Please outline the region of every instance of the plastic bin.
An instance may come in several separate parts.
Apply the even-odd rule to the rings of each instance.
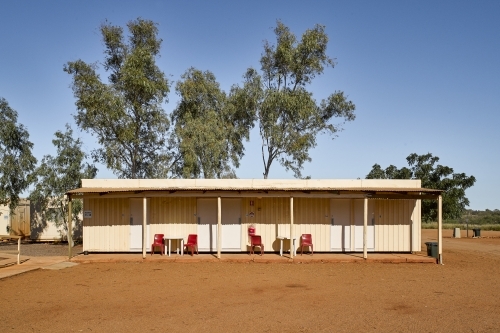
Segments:
[[[481,229],[479,228],[474,228],[473,231],[473,237],[480,237],[481,235]]]
[[[436,242],[426,242],[427,250],[427,256],[429,256],[437,259],[438,257],[438,243]]]
[[[454,228],[453,233],[453,237],[456,238],[461,238],[461,235],[460,228]]]

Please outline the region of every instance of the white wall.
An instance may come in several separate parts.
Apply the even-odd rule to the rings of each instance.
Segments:
[[[8,207],[9,206],[1,205],[0,206],[0,235],[9,235],[9,231],[8,233],[7,228],[9,225],[9,217],[10,211]]]

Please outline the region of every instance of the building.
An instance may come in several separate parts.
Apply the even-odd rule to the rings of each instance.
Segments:
[[[18,205],[12,213],[8,205],[0,205],[0,235],[8,235],[21,236],[21,238],[29,238],[30,232],[30,201],[26,199],[20,199]]]
[[[253,225],[262,237],[266,251],[280,251],[280,236],[289,239],[297,238],[304,233],[312,234],[315,252],[363,252],[365,257],[370,252],[408,252],[421,251],[421,199],[436,199],[441,207],[441,190],[421,188],[421,180],[375,180],[371,179],[345,180],[326,179],[320,180],[214,179],[83,179],[81,188],[72,190],[67,193],[71,198],[84,198],[83,235],[83,250],[91,252],[142,252],[145,257],[155,233],[186,238],[188,234],[198,234],[199,251],[216,252],[220,258],[222,252],[239,252],[248,251],[248,227]],[[439,242],[439,254],[441,254],[441,242]]]

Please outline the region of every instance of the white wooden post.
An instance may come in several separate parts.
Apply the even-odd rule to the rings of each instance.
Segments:
[[[19,235],[18,240],[18,245],[17,260],[17,265],[21,264],[20,263],[20,250],[21,242],[21,238]],[[70,256],[71,254],[71,248],[70,250]]]
[[[293,244],[294,240],[294,234],[293,229],[294,223],[293,204],[293,197],[290,197],[290,258],[292,258],[293,260],[294,254]],[[298,243],[300,244],[300,239],[298,239]]]
[[[355,210],[354,207],[354,199],[350,199],[350,248],[351,252],[354,252],[355,250],[355,225],[354,214]]]
[[[142,245],[143,259],[146,258],[146,252],[147,234],[147,220],[146,222],[147,216],[147,198],[145,197],[143,197],[143,217],[142,232],[143,238]]]
[[[368,210],[368,200],[365,196],[364,201],[364,205],[363,224],[363,258],[366,259],[367,259],[367,224],[368,216],[367,218]]]
[[[221,197],[218,197],[217,202],[217,221],[218,225],[217,230],[217,258],[221,259],[221,230],[222,226],[221,221]]]
[[[442,230],[442,197],[443,196],[439,195],[438,200],[438,262],[439,264],[443,264],[442,251],[442,243],[443,239]]]
[[[68,233],[67,237],[69,250],[68,251],[68,256],[70,260],[72,257],[72,200],[71,195],[68,195]]]

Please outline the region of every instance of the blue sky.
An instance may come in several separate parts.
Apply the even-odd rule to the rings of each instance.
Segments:
[[[75,100],[69,87],[72,78],[62,70],[66,62],[81,59],[87,62],[103,62],[103,48],[98,28],[105,20],[121,26],[139,17],[157,22],[163,43],[158,65],[175,83],[190,66],[213,72],[224,90],[228,91],[232,84],[241,82],[243,73],[250,66],[258,68],[264,40],[274,41],[273,29],[278,18],[298,36],[318,23],[325,25],[330,40],[327,53],[338,62],[336,67],[328,69],[309,87],[318,101],[336,90],[343,90],[357,106],[357,120],[345,125],[338,138],[320,137],[316,148],[311,152],[312,162],[305,165],[303,174],[316,178],[364,178],[373,164],[406,166],[406,157],[411,153],[425,154],[429,152],[440,157],[440,163],[477,178],[476,185],[467,191],[471,209],[500,209],[498,190],[500,186],[500,111],[500,1],[247,1],[0,1],[0,94],[19,114],[19,122],[27,126],[37,159],[56,152],[51,142],[54,133],[68,123],[76,130],[72,115],[76,113]],[[239,178],[262,178],[263,171],[258,132],[254,130],[237,174]],[[274,163],[269,178],[292,178],[293,174]],[[173,85],[165,109],[168,113],[175,108],[178,100]],[[96,147],[94,138],[87,134],[75,131],[84,139],[87,153]],[[116,178],[100,164],[98,178]]]

